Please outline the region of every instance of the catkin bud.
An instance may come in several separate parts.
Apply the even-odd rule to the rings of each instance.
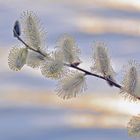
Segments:
[[[129,122],[127,127],[129,136],[136,137],[140,137],[140,115],[136,116],[133,116]]]
[[[57,95],[62,98],[65,99],[67,99],[75,97],[80,93],[85,91],[86,87],[85,74],[83,73],[81,73],[77,71],[73,72],[67,74],[69,75],[67,75],[62,79],[59,81],[59,83],[58,87],[56,91],[57,91]]]
[[[32,51],[29,51],[28,54],[26,64],[31,67],[33,68],[37,68],[41,66],[40,65],[44,62],[45,62],[46,58],[40,54],[36,52]]]
[[[130,99],[135,101],[136,100],[140,97],[140,81],[139,68],[139,64],[135,63],[137,62],[133,60],[131,61],[129,61],[128,65],[124,66],[124,77],[122,83],[123,87],[122,87],[121,91],[125,97],[131,98]]]
[[[41,67],[41,71],[42,75],[44,75],[46,77],[54,79],[58,79],[60,78],[65,74],[66,74],[67,71],[65,67],[64,68],[63,60],[63,56],[62,52],[58,51],[57,51],[52,54],[52,58],[50,60],[46,60],[42,65]]]
[[[102,74],[105,78],[112,80],[110,81],[115,81],[114,78],[115,73],[111,65],[110,58],[108,54],[108,51],[106,47],[105,48],[105,43],[101,42],[96,42],[93,48],[93,66],[91,68],[92,71],[95,71]],[[112,83],[110,82],[107,83],[111,86],[112,86]]]
[[[9,52],[8,62],[10,69],[15,70],[13,71],[17,71],[21,70],[21,69],[26,63],[27,56],[28,52],[28,49],[26,48],[19,48],[15,47],[11,49],[10,54]]]
[[[64,35],[60,37],[57,43],[57,49],[63,52],[63,56],[64,62],[72,64],[74,63],[78,63],[76,64],[80,63],[80,60],[78,56],[80,52],[80,50],[79,50],[75,41],[74,38],[69,35],[65,34]]]
[[[23,14],[21,16],[21,22],[23,26],[23,31],[26,43],[31,47],[36,50],[45,50],[45,37],[46,33],[42,27],[40,22],[38,18],[33,12],[27,11],[28,12],[23,12]]]

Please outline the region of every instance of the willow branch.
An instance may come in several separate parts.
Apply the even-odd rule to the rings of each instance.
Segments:
[[[122,86],[116,83],[110,79],[97,74],[90,72],[79,67],[72,64],[65,64],[65,65],[78,70],[83,72],[87,75],[93,76],[104,80],[109,82],[113,84],[112,85],[120,89],[122,88]]]
[[[99,78],[111,83],[112,85],[120,89],[123,87],[110,79],[102,76],[100,75],[98,75],[83,69],[79,67],[72,64],[65,64],[64,62],[64,65],[72,68],[76,69],[85,73],[85,75],[89,75],[92,76]],[[25,46],[31,50],[36,52],[40,54],[44,57],[48,57],[46,55],[39,50],[37,50],[31,47],[17,34],[15,30],[12,31],[15,33],[17,39],[25,45]]]

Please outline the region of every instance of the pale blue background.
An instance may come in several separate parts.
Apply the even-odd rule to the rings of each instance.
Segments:
[[[40,18],[48,33],[46,45],[52,50],[59,36],[64,33],[68,33],[74,37],[77,41],[78,45],[82,52],[81,56],[83,63],[81,67],[89,69],[91,60],[91,50],[92,42],[97,40],[104,41],[108,44],[109,51],[111,55],[113,65],[117,73],[117,80],[121,83],[121,74],[122,66],[130,59],[136,59],[139,63],[140,57],[140,0],[127,1],[119,0],[112,1],[106,0],[81,0],[76,1],[72,0],[71,1],[65,0],[41,0],[37,1],[29,0],[0,0],[0,73],[0,98],[1,96],[0,105],[0,140],[72,140],[119,140],[130,140],[134,139],[127,136],[127,131],[124,127],[116,128],[95,128],[97,127],[89,128],[76,128],[72,127],[63,121],[64,115],[77,114],[78,112],[73,109],[57,107],[56,105],[51,105],[39,106],[31,103],[24,104],[10,101],[10,98],[3,99],[2,97],[10,94],[12,95],[15,91],[19,92],[24,91],[28,94],[35,92],[39,94],[43,91],[49,91],[53,92],[56,86],[57,82],[45,78],[40,74],[39,70],[33,70],[25,66],[21,72],[14,72],[8,69],[7,59],[10,48],[16,44],[19,42],[12,36],[12,28],[15,21],[19,18],[21,13],[27,10],[34,11]],[[85,96],[94,93],[98,94],[102,97],[103,93],[108,97],[113,94],[117,94],[120,90],[108,87],[102,80],[98,80],[95,78],[88,78],[87,81],[88,89]],[[99,33],[96,29],[98,24],[94,25],[95,29],[91,27],[92,32],[87,32],[86,27],[87,27],[81,19],[85,19],[86,22],[87,17],[92,24],[97,21],[104,27]],[[80,112],[84,113],[93,114],[93,110],[84,109]],[[114,30],[112,26],[113,21],[116,21],[116,25],[117,31]],[[108,31],[102,31],[108,27],[110,27]],[[123,28],[126,27],[126,32]],[[137,112],[138,115],[140,112]]]

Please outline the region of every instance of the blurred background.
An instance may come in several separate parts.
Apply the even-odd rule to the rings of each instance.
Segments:
[[[13,72],[8,68],[7,59],[9,51],[14,45],[20,43],[12,36],[12,30],[14,22],[19,18],[22,12],[27,10],[34,11],[40,18],[40,19],[47,31],[47,46],[52,50],[58,38],[64,33],[68,33],[76,39],[78,45],[81,50],[81,58],[83,63],[79,66],[89,70],[91,65],[91,46],[94,41],[105,41],[109,49],[112,60],[112,64],[117,74],[116,79],[120,84],[122,77],[122,66],[127,63],[130,59],[140,60],[140,0],[66,0],[41,0],[37,1],[31,0],[0,0],[0,140],[64,140],[123,140],[133,140],[134,138],[129,137],[127,134],[127,123],[132,116],[140,113],[140,102],[135,103],[125,100],[120,94],[118,88],[111,88],[102,80],[92,77],[87,77],[87,82],[88,88],[86,92],[75,99],[65,100],[58,98],[55,92],[57,81],[50,80],[43,77],[38,69],[32,69],[26,66],[19,72]]]

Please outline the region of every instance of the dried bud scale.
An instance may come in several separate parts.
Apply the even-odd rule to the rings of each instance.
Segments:
[[[15,22],[13,30],[13,33],[14,37],[20,36],[21,34],[20,24],[18,20],[16,21]]]

